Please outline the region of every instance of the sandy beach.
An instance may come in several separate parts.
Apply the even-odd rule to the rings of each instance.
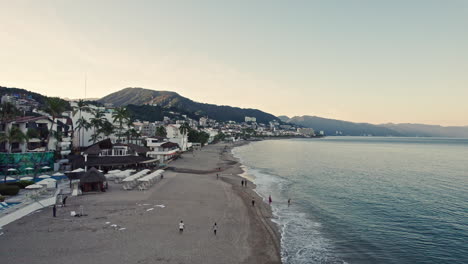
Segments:
[[[247,187],[241,187],[241,178],[237,175],[243,172],[240,165],[232,156],[230,152],[231,144],[215,144],[193,152],[184,153],[181,158],[171,163],[163,179],[146,191],[124,191],[119,184],[110,183],[108,192],[100,194],[90,194],[69,198],[66,207],[58,208],[57,217],[53,219],[51,207],[45,208],[3,227],[0,239],[0,257],[3,263],[134,263],[280,263],[280,241],[277,227],[270,221],[271,212],[268,206],[251,190],[254,186],[250,181]],[[80,211],[81,206],[87,216],[79,217],[70,217],[70,211]],[[185,230],[180,234],[177,225],[182,219],[185,224]],[[218,228],[215,237],[212,227],[216,221]],[[256,201],[255,206],[250,205],[253,197]],[[216,174],[220,175],[218,180]]]

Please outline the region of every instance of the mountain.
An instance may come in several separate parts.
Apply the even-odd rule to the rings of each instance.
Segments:
[[[291,118],[285,119],[288,117],[282,116],[284,122],[286,122],[301,126],[313,128],[317,132],[324,131],[325,135],[332,135],[355,136],[365,136],[369,135],[376,136],[404,136],[403,134],[394,130],[388,128],[366,123],[356,123],[332,119],[328,119],[315,116],[296,116]]]
[[[276,117],[279,117],[277,118],[284,122],[288,122],[289,118],[290,119],[288,116],[283,115],[279,116]]]
[[[446,127],[437,125],[413,124],[394,124],[390,123],[388,124],[383,124],[379,126],[388,128],[392,130],[396,131],[406,136],[417,137],[445,137],[464,138],[468,138],[468,126],[461,126],[457,127],[453,126]]]
[[[232,120],[238,122],[244,122],[245,116],[256,117],[258,123],[267,123],[273,120],[278,120],[275,116],[256,109],[247,109],[221,105],[208,104],[196,102],[182,96],[174,92],[166,91],[158,91],[141,88],[126,88],[110,94],[98,100],[99,102],[116,106],[125,106],[130,104],[137,105],[156,105],[165,108],[170,108],[179,109],[200,116],[207,116],[215,120],[226,121]]]
[[[418,137],[441,137],[464,138],[468,138],[468,126],[452,127],[447,127],[436,125],[412,124],[391,124],[393,123],[376,125],[367,123],[356,123],[332,119],[328,119],[314,116],[296,116],[292,118],[288,118],[287,116],[278,116],[282,121],[306,127],[312,128],[316,131],[324,131],[326,135],[335,135],[360,136],[366,135],[379,136],[395,136]]]

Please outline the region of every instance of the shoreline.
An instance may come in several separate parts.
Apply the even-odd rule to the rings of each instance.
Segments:
[[[238,158],[234,157],[231,151],[235,148],[250,144],[253,141],[244,141],[239,143],[235,143],[227,148],[221,154],[221,159],[228,162],[237,162],[233,166],[241,172],[229,177],[222,177],[223,181],[230,183],[237,195],[242,198],[246,206],[250,208],[249,213],[251,218],[255,219],[262,224],[266,232],[264,235],[270,238],[276,252],[275,253],[278,259],[278,263],[281,263],[281,234],[279,225],[271,220],[274,218],[271,206],[263,201],[265,200],[255,191],[256,185],[250,180],[240,175],[246,172],[240,167],[243,165]],[[247,187],[243,187],[239,186],[242,179],[248,181]],[[251,199],[255,199],[256,203],[254,209],[251,205]],[[252,231],[251,235],[256,232]]]
[[[0,242],[2,260],[8,263],[54,264],[65,263],[73,264],[86,262],[91,263],[117,264],[124,263],[205,263],[209,264],[228,263],[281,263],[279,231],[275,223],[271,221],[272,215],[268,205],[253,191],[254,185],[250,180],[246,188],[241,186],[242,165],[233,156],[230,151],[239,144],[230,145],[221,143],[207,146],[200,150],[183,153],[181,158],[170,163],[170,168],[164,173],[164,177],[146,191],[133,190],[129,191],[123,190],[122,185],[109,182],[109,190],[104,193],[91,193],[75,197],[69,197],[66,207],[57,207],[57,217],[52,217],[52,207],[45,207],[30,214],[3,227]],[[182,219],[187,226],[183,234],[179,233],[177,227]],[[86,214],[81,217],[71,217],[71,211],[82,211]],[[218,234],[214,236],[212,228],[214,222],[218,224]],[[252,196],[257,201],[254,208],[251,204]],[[216,173],[221,174],[218,181]]]

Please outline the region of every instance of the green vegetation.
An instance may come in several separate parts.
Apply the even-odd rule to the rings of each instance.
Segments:
[[[0,195],[0,202],[4,202],[5,198],[5,197]]]
[[[247,116],[256,117],[257,122],[265,123],[277,119],[275,116],[256,109],[245,109],[227,106],[220,106],[212,104],[207,104],[195,102],[174,92],[162,91],[156,91],[148,89],[138,88],[126,88],[99,99],[99,102],[104,103],[110,103],[116,106],[137,105],[143,105],[147,104],[156,105],[161,109],[156,109],[153,111],[159,111],[163,109],[175,109],[184,110],[183,112],[177,111],[190,116],[207,116],[210,118],[221,121],[227,121],[232,120],[238,122],[243,122],[246,115]],[[148,113],[148,115],[141,115],[140,121],[141,120],[153,121],[150,117]],[[163,120],[160,114],[158,119],[154,121],[159,121]],[[130,109],[133,113],[139,113],[134,109]]]
[[[12,143],[23,143],[23,142],[28,140],[28,138],[18,127],[14,126],[11,127],[11,128],[4,133],[0,133],[0,142],[9,142],[8,153],[11,153],[12,149]]]
[[[202,145],[202,146],[206,144],[207,143],[209,138],[209,134],[203,131],[190,130],[188,133],[188,141],[191,142],[201,143]]]
[[[128,122],[130,118],[130,116],[128,110],[124,107],[119,107],[115,108],[113,113],[112,115],[114,124],[116,122],[118,122],[119,126],[118,127],[118,142],[120,142],[123,135],[123,124]]]
[[[21,187],[8,185],[4,184],[0,184],[0,195],[8,195],[10,196],[19,194],[20,188]]]
[[[52,116],[52,122],[51,127],[48,131],[52,131],[52,127],[56,122],[56,118],[61,117],[64,111],[69,110],[70,110],[70,104],[66,101],[57,97],[49,97],[51,98],[46,98],[46,101],[45,112]],[[57,137],[59,135],[57,134],[49,133],[47,137],[47,142],[50,142],[50,136],[53,135]],[[47,145],[47,149],[48,147],[50,145]]]
[[[34,184],[36,183],[33,181],[17,181],[19,182],[14,182],[6,183],[6,185],[11,186],[17,186],[21,189],[23,189],[27,186]]]
[[[160,126],[156,129],[155,136],[163,137],[166,137],[167,136],[167,132],[164,126]]]

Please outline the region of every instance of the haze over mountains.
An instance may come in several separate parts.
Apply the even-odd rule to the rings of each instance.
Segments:
[[[306,116],[295,116],[291,118],[284,116],[278,116],[282,121],[294,124],[313,128],[317,131],[323,131],[327,135],[367,136],[395,136],[418,137],[443,137],[468,138],[468,126],[458,127],[446,127],[435,125],[413,124],[382,124],[378,125],[366,123],[355,123],[346,121],[323,118],[315,116]]]
[[[398,136],[421,137],[443,137],[468,138],[468,126],[452,127],[446,127],[434,125],[414,124],[382,124],[356,123],[345,121],[305,115],[290,118],[286,116],[275,116],[257,109],[249,109],[220,105],[208,104],[196,102],[171,91],[157,91],[149,89],[139,88],[126,88],[96,100],[98,102],[115,106],[128,106],[129,110],[135,114],[139,118],[149,121],[162,120],[163,115],[170,115],[170,111],[176,111],[194,118],[203,116],[222,121],[227,121],[231,120],[243,123],[245,116],[256,117],[257,122],[268,124],[270,121],[277,120],[305,127],[310,127],[317,131],[324,131],[325,135],[362,136]],[[14,88],[0,87],[0,95],[24,93],[29,94],[42,104],[44,100],[42,95],[22,89]]]

